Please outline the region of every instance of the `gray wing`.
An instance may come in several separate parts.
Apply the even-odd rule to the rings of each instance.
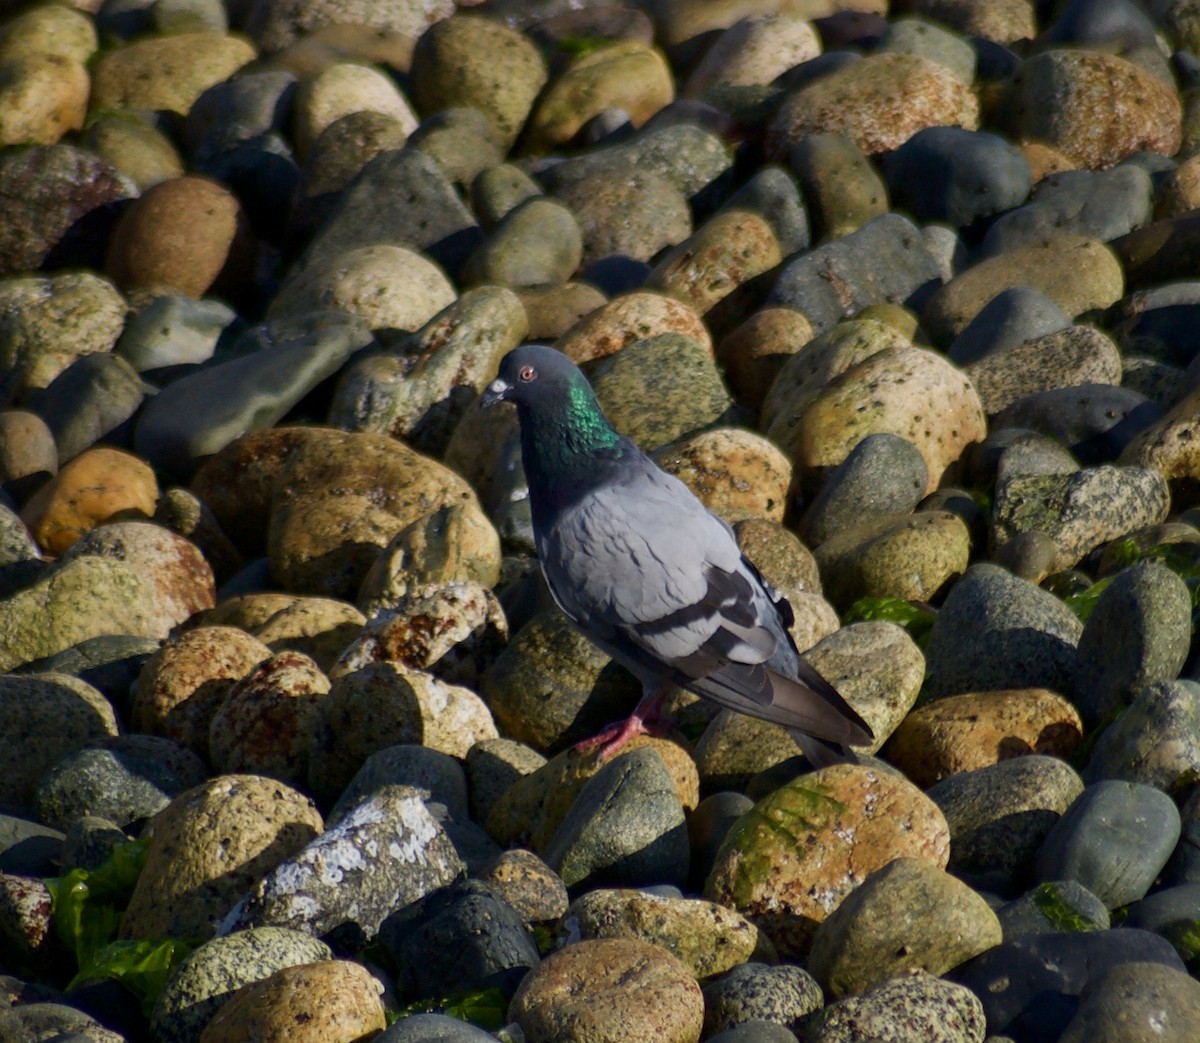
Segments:
[[[709,512],[684,484],[643,458],[631,462],[617,481],[598,488],[564,510],[549,531],[538,535],[538,551],[549,587],[564,612],[597,644],[645,681],[670,681],[733,710],[776,722],[801,733],[841,744],[870,742],[870,729],[818,672],[800,658],[786,630],[782,611],[786,606],[743,557],[728,526]]]

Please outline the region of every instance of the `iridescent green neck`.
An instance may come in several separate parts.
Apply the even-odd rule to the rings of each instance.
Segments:
[[[567,388],[566,394],[552,403],[544,403],[535,409],[523,409],[521,419],[522,455],[527,477],[532,487],[537,485],[543,494],[554,499],[598,476],[597,469],[601,462],[622,455],[623,440],[605,416],[586,380],[581,377]]]

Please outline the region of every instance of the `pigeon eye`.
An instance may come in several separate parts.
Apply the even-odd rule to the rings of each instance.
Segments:
[[[532,365],[526,365],[520,369],[518,374],[520,381],[527,383],[532,381],[538,376],[537,371]]]

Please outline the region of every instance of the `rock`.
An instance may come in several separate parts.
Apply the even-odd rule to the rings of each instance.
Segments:
[[[1079,1008],[1061,1036],[1062,1043],[1126,1043],[1149,1026],[1166,1043],[1183,1043],[1200,1013],[1200,989],[1194,979],[1171,968],[1152,963],[1129,963],[1091,977],[1081,996]]]
[[[1058,598],[989,563],[972,566],[955,585],[936,618],[925,652],[928,664],[927,687],[933,696],[1022,687],[1044,687],[1056,691],[1070,691],[1076,663],[1075,651],[1083,626]]]
[[[818,335],[871,304],[886,302],[906,304],[921,301],[940,280],[940,269],[914,225],[898,214],[886,213],[865,223],[855,231],[835,241],[824,244],[785,263],[767,299],[768,306],[784,306],[802,312]]]
[[[984,360],[990,356],[1004,356],[1030,342],[1071,327],[1071,319],[1054,300],[1036,289],[1019,285],[1004,289],[989,300],[947,347],[946,354],[956,365],[965,367]]]
[[[1102,902],[1082,885],[1074,881],[1041,883],[1021,896],[999,907],[997,913],[1006,939],[1010,942],[1022,940],[1051,931],[1076,931],[1107,930],[1110,925],[1109,912]]]
[[[923,704],[908,714],[888,740],[885,757],[922,789],[956,773],[973,771],[1013,758],[1036,754],[1068,759],[1082,739],[1083,725],[1074,706],[1055,692],[1041,688],[968,693],[949,696]]]
[[[90,82],[87,70],[81,62],[64,54],[32,53],[0,59],[0,142],[4,145],[52,145],[65,135],[82,127],[85,119]]]
[[[661,448],[654,456],[660,467],[684,481],[710,510],[731,522],[747,517],[769,519],[782,524],[791,477],[791,467],[782,453],[763,436],[735,428],[715,428]]]
[[[429,154],[453,182],[467,188],[480,172],[502,162],[503,156],[495,138],[495,132],[486,115],[477,108],[457,107],[440,111],[423,122],[408,138],[407,144]]]
[[[144,868],[122,919],[122,937],[179,937],[212,938],[217,932],[217,926],[237,900],[275,866],[321,833],[322,822],[312,802],[279,781],[250,776],[219,776],[178,796],[157,817]]]
[[[1180,148],[1181,106],[1174,89],[1134,63],[1112,54],[1073,50],[1049,50],[1025,60],[1008,86],[1003,105],[1013,135],[1041,140],[1067,154],[1085,168],[1107,167],[1141,150],[1173,155]],[[1137,97],[1137,104],[1122,106],[1114,102],[1119,97]]]
[[[574,59],[543,91],[525,129],[524,146],[534,152],[549,151],[570,142],[590,119],[607,109],[616,108],[626,112],[635,126],[639,126],[674,99],[674,90],[669,67],[660,52],[636,40],[624,40]]]
[[[967,988],[926,974],[919,974],[888,980],[861,995],[848,998],[826,1007],[805,1030],[813,1043],[835,1043],[843,1039],[872,1038],[889,1031],[898,1019],[913,1031],[915,1037],[935,1043],[983,1043],[988,1026],[981,1001]]]
[[[1177,843],[1181,827],[1179,812],[1170,798],[1160,790],[1143,784],[1112,780],[1095,783],[1087,787],[1047,835],[1037,857],[1037,875],[1042,880],[1077,880],[1112,909],[1143,898]]]
[[[778,11],[741,19],[719,34],[688,77],[683,93],[688,96],[698,96],[714,87],[768,84],[779,75],[818,56],[822,47],[812,24],[790,12]]]
[[[997,917],[981,896],[944,871],[920,859],[898,858],[870,875],[817,929],[807,964],[830,998],[866,992],[887,979],[900,978],[918,969],[936,977],[1001,942],[1003,933]]]
[[[265,51],[275,51],[286,47],[307,34],[336,41],[341,38],[331,33],[332,28],[345,25],[346,12],[331,4],[319,3],[298,3],[293,0],[257,0],[248,7],[246,30]],[[414,0],[403,4],[366,2],[360,7],[356,19],[362,26],[371,28],[373,37],[395,35],[415,39],[431,24],[454,13],[453,5],[436,0]]]
[[[117,110],[97,115],[87,126],[83,135],[83,143],[98,157],[108,164],[139,192],[143,192],[159,183],[185,174],[184,163],[173,141],[150,123],[129,116],[127,112]]]
[[[566,889],[561,880],[543,861],[531,852],[518,848],[503,852],[480,872],[479,879],[490,887],[495,894],[519,913],[526,922],[542,922],[556,920],[566,914],[568,909],[568,897]]]
[[[749,921],[735,912],[714,904],[695,899],[670,898],[638,891],[599,889],[584,894],[571,905],[560,927],[572,940],[619,937],[640,938],[664,948],[682,961],[697,979],[709,978],[743,963],[753,955],[759,943],[759,932]]]
[[[24,410],[0,410],[0,486],[22,499],[57,472],[57,448],[48,424],[36,413]],[[24,537],[32,554],[37,555],[36,546],[27,532]],[[17,516],[13,515],[16,524],[24,531],[24,527]]]
[[[689,338],[702,346],[711,354],[712,342],[704,323],[692,308],[683,303],[657,293],[639,291],[619,296],[583,318],[557,340],[555,346],[580,366],[612,356],[640,341],[666,334],[677,334]]]
[[[1193,681],[1152,682],[1136,694],[1127,710],[1102,732],[1094,747],[1084,775],[1091,782],[1107,779],[1120,779],[1152,785],[1170,793],[1182,793],[1200,773],[1200,732],[1196,718],[1196,701],[1200,692]]]
[[[788,163],[796,176],[812,217],[814,237],[823,242],[840,239],[860,229],[873,219],[889,211],[887,186],[870,160],[852,137],[842,133],[814,132],[804,136],[788,149]]]
[[[60,831],[30,820],[12,815],[2,814],[0,818],[0,873],[28,877],[44,877],[52,874],[64,863],[65,835]]]
[[[141,731],[170,738],[196,753],[207,756],[211,722],[231,688],[258,664],[270,657],[271,649],[235,627],[201,627],[181,633],[151,656],[142,670],[132,700],[132,723]]]
[[[359,944],[375,936],[385,918],[393,911],[453,882],[464,869],[449,839],[413,788],[402,786],[385,786],[348,812],[341,820],[254,882],[226,920],[223,933],[246,927],[282,926],[321,936],[337,928]]]
[[[57,445],[60,462],[66,462],[101,440],[125,442],[130,420],[143,402],[146,388],[131,367],[120,357],[105,353],[82,356],[58,375],[37,397],[37,408],[48,420]]]
[[[786,360],[812,339],[812,329],[806,317],[788,307],[761,308],[721,339],[717,346],[716,357],[724,368],[726,378],[741,403],[756,412],[760,409],[771,385]]]
[[[146,463],[127,452],[106,447],[97,447],[85,451],[70,461],[30,499],[22,512],[22,517],[40,546],[51,554],[60,555],[98,525],[123,512],[136,512],[148,517],[153,515],[159,495],[159,488],[153,472]]]
[[[200,1037],[201,1043],[233,1043],[285,1033],[295,1043],[340,1043],[380,1032],[386,1025],[380,984],[364,966],[347,960],[325,960],[318,962],[285,967],[259,980],[245,985],[218,1010]]]
[[[949,124],[974,129],[979,121],[978,103],[965,84],[945,67],[925,57],[910,54],[880,52],[831,73],[789,95],[772,120],[767,132],[767,155],[781,158],[789,147],[809,132],[834,132],[848,134],[868,155],[896,149],[925,127]],[[893,101],[902,96],[913,102],[904,112],[897,112]]]
[[[1140,454],[1131,447],[1140,440],[1140,432],[1153,433],[1163,415],[1161,409],[1142,395],[1127,388],[1095,384],[1028,394],[1017,400],[994,418],[993,427],[1026,427],[1055,438],[1066,444],[1077,459],[1086,464],[1100,464],[1113,460],[1135,466],[1153,466],[1161,472],[1165,470],[1164,462],[1139,459]],[[1129,455],[1122,460],[1122,454],[1127,450]]]
[[[1185,584],[1176,574],[1159,564],[1147,560],[1120,571],[1096,601],[1080,638],[1074,688],[1075,703],[1089,726],[1098,726],[1149,684],[1174,680],[1183,668],[1190,647],[1191,603]]]
[[[375,752],[362,761],[352,779],[342,790],[328,817],[327,826],[331,827],[355,810],[359,805],[385,789],[400,787],[413,791],[427,805],[441,805],[452,819],[465,819],[467,815],[466,781],[461,765],[451,756],[424,746],[412,744],[398,744]]]
[[[940,126],[920,130],[886,158],[884,168],[893,205],[905,208],[922,222],[941,221],[956,227],[968,227],[974,222],[1019,206],[1029,194],[1031,177],[1028,163],[1017,149],[996,135],[952,126]]]
[[[944,819],[935,806],[906,781],[861,765],[838,765],[798,778],[775,791],[735,824],[726,838],[705,886],[705,897],[741,911],[766,932],[782,954],[801,955],[807,951],[816,928],[869,873],[899,856],[920,857],[940,867],[949,853],[949,836]]]
[[[630,885],[651,882],[685,883],[687,877],[688,841],[683,811],[670,774],[655,751],[644,749],[631,751],[605,765],[584,785],[545,851],[546,863],[558,872],[568,888],[605,883]]]
[[[565,1030],[576,1036],[589,1033],[616,1043],[632,1043],[649,1033],[664,1043],[688,1043],[699,1038],[704,1011],[700,989],[688,970],[665,950],[637,939],[615,938],[577,942],[549,956],[522,982],[508,1010],[530,1040],[562,1039]]]
[[[518,288],[564,282],[575,273],[582,259],[583,243],[580,227],[572,211],[558,200],[536,195],[519,204],[506,214],[467,260],[461,277],[468,284],[497,284]]]
[[[260,981],[282,968],[332,959],[332,953],[327,945],[305,933],[276,927],[264,927],[239,932],[207,941],[188,956],[170,978],[155,1004],[151,1020],[155,1036],[165,1043],[190,1043],[197,1040],[208,1022],[243,986]]]
[[[417,128],[418,120],[404,95],[399,91],[393,79],[380,70],[355,62],[337,62],[329,65],[316,74],[303,79],[296,87],[291,106],[291,123],[296,150],[301,157],[308,157],[317,138],[341,117],[357,112],[373,112],[395,120],[404,134],[409,135]]]
[[[728,1034],[731,1028],[749,1023],[771,1024],[795,1032],[801,1031],[806,1017],[823,1006],[823,997],[820,987],[806,970],[793,964],[768,965],[757,962],[747,962],[702,987],[705,1004],[705,1037],[712,1039],[721,1038],[708,1033]]]
[[[1031,877],[1034,860],[1047,834],[1083,789],[1083,782],[1069,765],[1055,758],[1033,755],[1005,760],[991,766],[949,776],[929,789],[928,795],[944,813],[951,835],[951,870],[979,878],[980,885],[1007,889]]]

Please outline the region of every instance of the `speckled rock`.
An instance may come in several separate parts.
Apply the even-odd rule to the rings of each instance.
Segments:
[[[990,766],[949,776],[929,789],[928,795],[945,814],[951,837],[950,871],[977,876],[982,884],[1006,890],[1030,881],[1036,855],[1049,831],[1083,790],[1083,781],[1069,765],[1056,758],[1032,755],[1005,760]]]
[[[684,481],[709,509],[731,522],[747,517],[762,517],[782,523],[791,476],[790,464],[780,451],[761,435],[735,428],[715,428],[663,447],[654,456],[660,467]]]
[[[940,342],[956,337],[1000,290],[1019,285],[1032,287],[1050,298],[1071,318],[1090,310],[1108,307],[1123,295],[1124,283],[1120,264],[1109,247],[1094,240],[1071,235],[1064,235],[1045,242],[1017,248],[978,262],[933,294],[924,309],[921,320],[932,338]]]
[[[6,724],[0,751],[7,769],[0,784],[0,799],[9,804],[32,809],[35,798],[35,788],[43,773],[62,758],[87,745],[118,734],[118,726],[112,706],[92,685],[66,674],[47,673],[0,678],[0,704]]]
[[[512,147],[547,77],[544,61],[530,40],[497,20],[464,15],[441,20],[422,35],[413,55],[412,78],[415,100],[425,115],[454,106],[472,106],[487,115],[503,148]]]
[[[462,279],[469,284],[493,283],[517,287],[563,282],[575,273],[582,259],[583,241],[579,224],[569,207],[555,199],[537,196],[518,204],[492,229],[487,238],[468,258],[462,272]]]
[[[51,554],[60,555],[85,534],[115,515],[128,511],[152,516],[159,496],[158,484],[151,468],[130,453],[105,447],[96,447],[80,454],[63,467],[25,506],[22,516],[39,545]]]
[[[913,1036],[929,1043],[983,1043],[987,1030],[987,1021],[980,1000],[968,988],[922,973],[886,981],[862,995],[844,999],[825,1008],[806,1031],[813,1043],[840,1043],[844,1040],[873,1039],[892,1031],[897,1021],[912,1030]]]
[[[908,782],[861,765],[837,765],[792,781],[760,802],[729,831],[705,887],[705,897],[740,910],[766,932],[782,954],[801,955],[808,951],[815,929],[866,876],[894,858],[909,855],[943,866],[948,855],[950,838],[942,813]]]
[[[212,1016],[243,986],[262,979],[285,967],[331,959],[332,953],[327,945],[305,933],[276,927],[263,927],[209,940],[187,957],[170,979],[156,1002],[151,1020],[156,1037],[166,1043],[195,1043]]]
[[[310,657],[327,673],[346,646],[357,636],[366,621],[362,613],[347,603],[336,599],[264,594],[252,595],[224,599],[212,612],[203,615],[199,621],[205,626],[226,625],[240,627],[259,639],[274,652],[295,651]]]
[[[613,356],[595,370],[592,380],[597,399],[616,428],[648,450],[697,431],[719,420],[732,402],[710,354],[702,344],[680,334],[662,334],[642,340]],[[660,407],[664,399],[672,402],[673,407],[668,413]]]
[[[87,147],[118,171],[142,192],[161,182],[185,174],[184,163],[177,148],[170,138],[151,124],[129,116],[126,111],[119,110],[97,115],[87,126],[82,138]]]
[[[691,1043],[699,1038],[704,1012],[701,990],[685,966],[663,949],[639,939],[615,938],[577,942],[548,957],[524,979],[508,1010],[532,1043],[548,1043],[552,1040],[600,1038],[616,1043],[630,1043],[645,1038],[647,1031],[664,1043]]]
[[[570,280],[561,284],[521,287],[516,292],[524,308],[529,325],[528,340],[536,342],[553,342],[563,335],[580,320],[607,303],[608,297],[598,288],[585,281]]]
[[[386,1025],[380,983],[363,965],[345,960],[326,960],[285,967],[259,980],[245,985],[218,1010],[200,1037],[201,1043],[241,1043],[284,1035],[295,1043],[348,1043],[380,1032]]]
[[[907,715],[887,742],[886,758],[919,786],[927,787],[956,772],[973,771],[1005,760],[1034,753],[1068,759],[1082,739],[1083,726],[1078,712],[1065,698],[1047,689],[1037,688],[960,694],[925,703]]]
[[[182,937],[209,938],[237,900],[278,862],[305,845],[322,830],[321,818],[309,800],[279,781],[250,776],[218,776],[178,797],[157,817],[145,865],[122,921],[123,937]]]
[[[847,133],[868,155],[897,148],[923,128],[947,124],[976,129],[979,119],[978,102],[965,84],[945,67],[925,57],[910,54],[880,52],[822,77],[789,96],[773,119],[767,133],[767,153],[782,159],[790,146],[809,132],[830,132]]]
[[[1168,480],[1190,479],[1200,475],[1200,457],[1197,453],[1194,442],[1197,424],[1200,420],[1200,391],[1192,391],[1185,395],[1163,415],[1147,417],[1153,422],[1139,424],[1122,450],[1118,462],[1154,468]]]
[[[391,78],[379,70],[363,64],[344,62],[330,65],[317,74],[301,81],[292,100],[291,117],[295,147],[302,158],[307,156],[321,133],[342,117],[356,112],[373,112],[395,120],[405,135],[410,135],[418,125],[417,117]]]
[[[716,348],[716,357],[724,369],[727,380],[740,402],[756,412],[760,409],[769,389],[786,360],[812,339],[813,331],[807,319],[797,311],[781,307],[769,307],[757,311],[721,339]]]
[[[783,407],[767,427],[766,435],[782,447],[802,478],[839,465],[865,436],[885,432],[907,438],[920,450],[928,470],[927,493],[937,486],[945,469],[958,458],[969,443],[982,440],[987,430],[982,405],[971,383],[942,357],[921,348],[897,347],[881,350],[845,370],[796,407]],[[935,417],[928,414],[931,400],[940,403]],[[870,387],[873,396],[864,409],[864,389]],[[764,415],[772,402],[769,394]]]
[[[762,1035],[769,1026],[793,1038],[800,1031],[807,1016],[821,1007],[824,999],[819,985],[807,971],[794,964],[771,965],[753,961],[742,964],[703,986],[705,1005],[705,1038],[717,1040],[730,1036],[730,1043],[750,1043],[761,1038],[766,1043],[775,1043],[775,1035]],[[747,1038],[732,1034],[751,1030]]]
[[[1177,93],[1147,70],[1117,55],[1078,50],[1050,50],[1024,61],[1006,92],[1003,110],[1016,136],[1039,139],[1065,152],[1085,167],[1105,167],[1141,150],[1173,155],[1180,147],[1181,109]],[[1136,103],[1118,104],[1118,98],[1136,99]]]
[[[1079,1008],[1060,1038],[1063,1043],[1125,1043],[1148,1029],[1166,1043],[1184,1043],[1200,1015],[1200,989],[1193,978],[1175,969],[1158,964],[1129,962],[1109,969],[1092,977],[1081,995]]]
[[[165,644],[147,662],[140,675],[132,700],[132,723],[141,731],[170,738],[193,751],[206,756],[211,721],[233,685],[271,655],[271,648],[237,628],[224,626],[203,626],[183,632]]]
[[[980,362],[989,356],[998,355],[1002,357],[1028,342],[1070,328],[1071,320],[1056,303],[1043,293],[1028,286],[1016,285],[1002,290],[988,301],[946,348],[947,356],[957,365],[966,367]]]
[[[916,514],[893,515],[860,523],[831,536],[816,549],[815,556],[821,571],[823,590],[833,605],[843,612],[862,597],[897,597],[907,600],[928,601],[965,571],[968,565],[970,546],[969,531],[960,517],[947,511],[923,511]]]
[[[268,539],[272,574],[290,590],[352,599],[376,556],[396,534],[416,520],[442,508],[474,499],[470,488],[454,472],[387,437],[369,433],[346,433],[324,430],[301,443],[286,457],[272,504]]]
[[[674,99],[674,88],[669,68],[661,52],[636,40],[617,42],[576,59],[546,87],[530,117],[525,132],[525,146],[534,151],[546,151],[570,142],[587,121],[607,109],[618,108],[626,112],[635,126],[639,126]]]
[[[48,145],[56,143],[65,135],[82,128],[86,112],[90,81],[86,68],[80,61],[65,55],[45,53],[31,53],[0,60],[0,145]]]
[[[714,87],[766,84],[782,73],[817,56],[821,50],[820,40],[812,25],[799,14],[781,10],[740,19],[718,36],[688,77],[683,94],[694,97]]]
[[[1082,469],[1068,475],[1041,475],[1015,476],[999,484],[993,511],[993,541],[998,547],[1026,532],[1037,530],[1051,536],[1058,551],[1051,570],[1060,571],[1075,566],[1090,550],[1124,534],[1165,520],[1171,502],[1165,479],[1155,469],[1105,467]]]
[[[249,259],[248,229],[242,208],[234,194],[211,179],[187,175],[157,184],[124,211],[110,241],[105,267],[108,274],[123,290],[144,287],[170,287],[195,298],[207,292],[223,274],[228,280],[246,276]]]
[[[1171,794],[1183,794],[1200,775],[1200,722],[1197,718],[1197,706],[1200,689],[1194,681],[1179,680],[1152,683],[1136,692],[1127,710],[1099,736],[1084,772],[1087,782],[1118,779],[1148,784]]]
[[[183,115],[206,89],[228,78],[256,57],[255,48],[243,38],[215,33],[200,32],[147,37],[106,52],[97,60],[92,71],[91,108],[93,112],[108,109],[164,109]]]
[[[759,931],[748,920],[732,910],[702,900],[665,897],[632,890],[600,890],[585,893],[571,905],[559,927],[571,940],[616,937],[640,938],[664,948],[682,961],[698,980],[724,972],[750,958],[758,945]]]
[[[898,858],[870,875],[817,929],[807,966],[832,999],[867,991],[887,979],[901,977],[918,969],[937,976],[1002,941],[1001,922],[982,897],[943,870],[920,859]]]
[[[228,920],[229,927],[274,925],[304,930],[318,936],[339,927],[352,928],[362,941],[374,936],[387,914],[455,880],[464,868],[448,838],[414,788],[403,786],[385,786],[351,810],[328,830],[253,884]]]
[[[7,19],[0,33],[0,61],[30,53],[57,54],[85,63],[97,49],[97,32],[93,21],[82,10],[57,5],[27,9]]]
[[[400,787],[413,791],[434,813],[436,804],[445,810],[446,819],[440,809],[436,815],[444,822],[467,817],[467,801],[465,774],[459,762],[449,755],[416,744],[399,744],[373,753],[363,761],[353,778],[341,792],[328,817],[327,824],[329,828],[346,818],[361,804],[385,789]]]
[[[690,338],[711,353],[712,341],[706,327],[694,310],[684,303],[658,293],[636,291],[616,298],[580,320],[559,339],[555,346],[580,366],[611,356],[640,341],[664,334],[674,333]]]
[[[1059,692],[1071,690],[1076,658],[1075,649],[1083,630],[1080,621],[1059,599],[993,564],[973,565],[951,590],[937,617],[925,650],[928,663],[927,686],[934,696],[1021,687],[1046,687]]]
[[[443,0],[409,0],[403,3],[384,3],[377,0],[363,0],[355,5],[352,19],[345,8],[322,2],[300,2],[296,0],[258,0],[248,6],[246,30],[266,51],[275,51],[286,47],[307,34],[334,42],[343,38],[331,31],[351,21],[370,28],[372,37],[396,36],[413,40],[431,24],[454,13],[454,5]]]

